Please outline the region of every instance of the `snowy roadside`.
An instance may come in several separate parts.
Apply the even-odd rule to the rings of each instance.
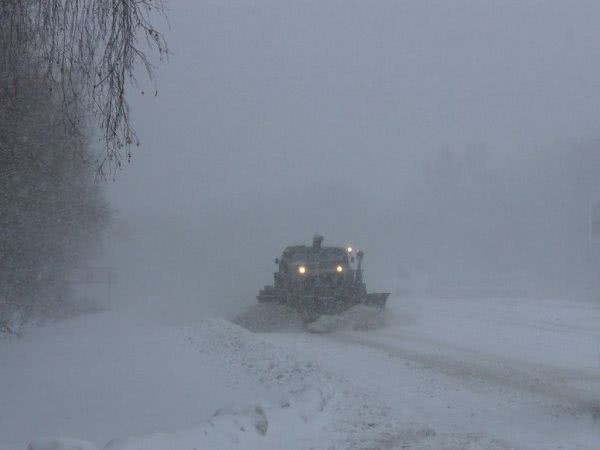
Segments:
[[[440,434],[424,423],[397,420],[383,401],[356,386],[343,374],[325,369],[312,358],[305,358],[285,350],[270,336],[253,333],[223,319],[202,320],[196,327],[166,327],[140,321],[128,321],[109,312],[41,328],[20,340],[0,343],[0,358],[8,363],[0,369],[0,375],[8,388],[0,392],[0,400],[5,407],[0,410],[1,450],[89,450],[103,448],[107,450],[136,450],[228,448],[261,449],[372,449],[389,448],[446,449],[465,448],[508,449],[505,444],[473,434]]]
[[[108,312],[41,328],[21,340],[0,343],[0,358],[7,363],[0,370],[0,376],[7,386],[1,393],[0,432],[2,449],[65,450],[104,448],[108,450],[202,448],[289,448],[294,449],[379,448],[381,442],[394,442],[402,431],[391,424],[385,408],[354,388],[342,377],[332,375],[314,363],[297,358],[261,337],[227,321],[219,319],[204,320],[195,327],[157,327],[139,322],[132,325]],[[434,435],[428,428],[411,427],[406,439],[423,439]]]
[[[555,302],[542,306],[529,302],[514,304],[502,300],[479,303],[433,299],[405,309],[393,302],[386,317],[357,310],[336,318],[324,318],[309,329],[329,334],[310,334],[279,309],[271,319],[261,308],[246,316],[258,329],[253,332],[223,319],[200,320],[195,326],[161,325],[136,317],[125,317],[112,313],[95,314],[38,329],[19,340],[0,342],[0,376],[4,389],[0,391],[0,425],[0,450],[25,449],[30,442],[30,450],[137,450],[226,448],[273,449],[403,449],[436,450],[593,449],[600,438],[600,432],[587,403],[598,399],[598,369],[593,366],[600,335],[592,325],[600,318],[597,306]],[[551,342],[556,354],[539,354]],[[43,439],[47,436],[67,436],[74,439]],[[273,331],[274,321],[285,329]]]

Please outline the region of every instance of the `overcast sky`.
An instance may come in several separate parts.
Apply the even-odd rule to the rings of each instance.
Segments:
[[[200,223],[208,210],[241,210],[271,203],[274,207],[261,210],[266,224],[277,224],[277,250],[286,240],[311,237],[313,232],[338,230],[343,241],[353,236],[351,206],[340,201],[346,194],[357,199],[355,212],[376,205],[384,210],[408,189],[427,182],[419,168],[439,149],[487,148],[497,168],[533,159],[531,151],[562,142],[594,140],[600,136],[600,2],[596,1],[301,1],[220,1],[173,0],[169,2],[169,29],[164,28],[172,54],[169,63],[158,68],[158,97],[131,92],[132,113],[143,145],[108,188],[111,201],[123,217],[162,216]],[[255,229],[249,229],[245,237],[273,233],[254,219]],[[361,221],[363,236],[372,231]],[[319,195],[327,199],[315,206]]]
[[[169,2],[170,29],[166,33],[172,52],[171,60],[159,70],[159,97],[132,95],[135,122],[144,145],[111,189],[117,207],[129,208],[132,203],[151,210],[155,201],[163,201],[168,209],[187,209],[190,194],[199,201],[237,197],[351,179],[358,185],[373,177],[387,191],[411,173],[415,155],[442,146],[486,144],[499,153],[517,152],[560,139],[597,137],[600,125],[600,27],[600,4],[596,1],[321,1],[176,1]]]

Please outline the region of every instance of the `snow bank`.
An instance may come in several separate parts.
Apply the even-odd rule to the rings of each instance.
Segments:
[[[81,436],[97,444],[67,439],[41,439],[30,442],[30,450],[135,450],[227,448],[262,449],[333,449],[400,448],[440,450],[461,449],[509,449],[509,445],[485,436],[499,437],[494,433],[472,434],[483,428],[471,411],[491,411],[472,407],[462,389],[455,399],[436,388],[442,378],[388,351],[375,351],[364,343],[372,335],[385,340],[394,327],[368,333],[339,333],[327,337],[301,332],[257,334],[223,319],[200,320],[195,327],[165,326],[129,320],[107,313],[46,327],[19,340],[0,346],[0,374],[7,388],[0,391],[0,404],[9,405],[0,411],[0,437],[7,444],[0,449],[26,449],[32,429],[43,436],[62,435]],[[347,311],[327,330],[376,328],[385,325],[388,319],[385,312],[361,307]],[[344,339],[345,334],[363,339],[358,346]],[[494,405],[498,395],[491,395],[484,405]],[[453,415],[459,415],[458,427],[450,426]],[[461,388],[448,380],[450,390]],[[431,421],[441,415],[444,420]]]
[[[509,445],[477,434],[461,433],[451,434],[438,432],[430,426],[409,422],[399,422],[391,415],[388,407],[373,398],[372,392],[359,389],[340,374],[330,372],[317,363],[306,360],[295,352],[286,351],[276,344],[276,335],[258,335],[224,320],[213,319],[202,323],[197,333],[189,338],[190,345],[203,352],[219,353],[228,370],[239,374],[240,378],[255,378],[281,395],[277,401],[264,400],[253,403],[236,403],[220,408],[207,420],[186,430],[170,433],[158,433],[113,440],[106,445],[105,450],[183,450],[207,448],[230,449],[323,449],[388,449],[400,448],[428,450],[484,449],[491,450],[509,450]],[[308,334],[297,335],[289,334],[291,340]]]
[[[369,448],[368,443],[376,442],[383,435],[398,434],[403,428],[393,423],[384,404],[373,400],[369,392],[362,391],[354,386],[341,374],[329,372],[319,365],[277,345],[275,335],[258,335],[230,322],[214,319],[203,324],[202,329],[208,331],[207,336],[214,336],[214,340],[204,339],[200,345],[205,349],[214,346],[215,351],[219,351],[229,363],[232,370],[243,370],[269,387],[289,393],[280,401],[281,410],[269,406],[265,409],[269,422],[269,430],[285,430],[283,441],[279,441],[277,432],[267,433],[267,437],[277,444],[274,448],[322,449],[335,448],[345,449],[358,448]],[[249,448],[271,448],[262,446]],[[285,408],[289,402],[290,408]]]
[[[116,449],[242,448],[271,449],[280,448],[303,449],[353,448],[354,441],[367,442],[384,431],[392,429],[383,406],[373,402],[367,393],[359,392],[342,376],[328,372],[317,364],[286,351],[260,334],[253,333],[224,319],[201,320],[195,327],[157,326],[151,323],[130,321],[111,313],[104,313],[41,328],[20,341],[0,346],[0,359],[7,362],[0,371],[8,389],[0,391],[0,403],[7,406],[0,414],[0,437],[3,450],[29,449],[34,450],[89,450],[97,448]],[[96,444],[68,439],[32,439],[31,429],[47,437],[57,433],[83,437]],[[24,353],[28,355],[27,367],[19,360]]]
[[[118,439],[110,442],[105,446],[105,450],[187,450],[195,448],[230,449],[242,449],[320,448],[328,441],[322,430],[322,424],[326,421],[319,416],[324,415],[327,402],[320,391],[314,388],[307,388],[292,395],[286,400],[276,405],[231,406],[220,409],[207,421],[189,430],[168,434],[164,433],[149,435],[137,438]]]

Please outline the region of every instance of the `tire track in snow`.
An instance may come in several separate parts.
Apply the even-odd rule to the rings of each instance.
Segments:
[[[546,371],[551,372],[559,378],[565,381],[577,381],[595,383],[599,384],[598,388],[600,393],[600,367],[597,369],[592,368],[586,369],[575,369],[564,367],[558,367],[540,363],[533,363],[522,359],[514,358],[506,358],[455,344],[424,337],[383,331],[376,334],[387,339],[396,339],[402,342],[406,342],[410,341],[419,344],[424,344],[438,351],[449,350],[453,353],[459,353],[479,361],[483,361],[490,364],[496,364],[500,362],[504,365],[516,365],[530,372],[542,372]]]
[[[354,333],[337,333],[335,339],[345,342],[382,351],[393,357],[413,362],[446,375],[466,380],[475,379],[487,384],[494,384],[529,394],[538,395],[573,406],[585,413],[591,414],[594,419],[600,422],[600,374],[595,374],[580,370],[551,367],[482,354],[473,350],[460,349],[457,354],[458,347],[425,339],[410,339],[431,345],[436,345],[438,349],[448,348],[453,356],[435,354],[409,349],[400,345],[393,345],[373,337]],[[570,385],[577,382],[592,384],[596,389],[576,388]]]

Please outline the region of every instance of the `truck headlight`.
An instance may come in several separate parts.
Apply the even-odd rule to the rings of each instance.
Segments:
[[[343,267],[341,265],[337,265],[336,270],[337,273],[342,273],[343,271]]]
[[[306,267],[304,266],[299,266],[298,269],[298,273],[302,275],[306,273]]]

